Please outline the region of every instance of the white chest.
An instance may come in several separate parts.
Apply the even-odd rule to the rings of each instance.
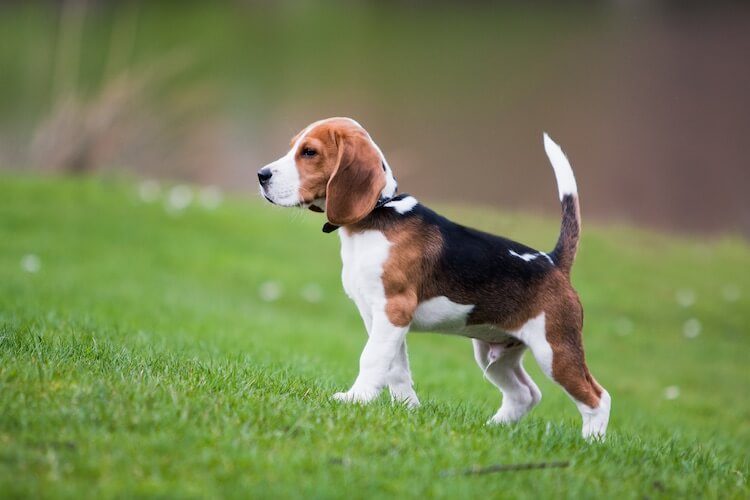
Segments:
[[[372,307],[380,304],[385,305],[385,293],[382,280],[383,268],[388,257],[391,244],[382,232],[374,230],[370,230],[359,233],[348,234],[342,229],[340,235],[341,242],[342,278],[344,289],[348,296],[353,299],[360,309],[364,306]]]

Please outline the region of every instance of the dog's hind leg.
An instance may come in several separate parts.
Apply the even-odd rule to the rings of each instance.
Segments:
[[[576,404],[582,417],[582,436],[587,439],[603,439],[606,433],[610,413],[611,399],[608,393],[595,380],[586,366],[579,321],[575,321],[561,317],[575,310],[569,309],[567,313],[561,310],[547,321],[544,314],[532,319],[517,332],[517,336],[529,346],[541,368],[550,378],[563,387]]]
[[[509,347],[505,347],[499,344],[492,344],[476,339],[472,339],[476,361],[489,380],[502,391],[502,403],[500,409],[487,423],[494,424],[504,424],[516,422],[528,413],[541,399],[541,392],[533,381],[523,368],[522,361],[526,346],[520,343]]]
[[[610,395],[598,384],[589,371],[585,361],[580,331],[565,332],[565,341],[560,341],[548,333],[548,338],[554,339],[550,342],[552,349],[552,379],[562,386],[574,401],[582,417],[582,436],[587,439],[604,439],[608,425],[611,403]]]

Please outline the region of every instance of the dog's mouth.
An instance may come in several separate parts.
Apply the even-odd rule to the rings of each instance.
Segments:
[[[263,197],[270,203],[275,205],[276,204],[273,199],[272,200],[266,192],[264,188],[261,184],[258,184],[259,191],[262,197]]]
[[[260,194],[269,202],[274,205],[286,208],[304,208],[308,205],[302,201],[292,204],[280,203],[271,198],[266,192],[264,188],[260,185]]]

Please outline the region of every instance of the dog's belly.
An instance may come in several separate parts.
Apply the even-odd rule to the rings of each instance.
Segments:
[[[453,302],[445,296],[438,296],[420,303],[413,317],[411,331],[447,333],[478,339],[493,343],[503,342],[513,336],[491,324],[473,325],[467,325],[467,317],[475,307],[470,304],[460,304]]]
[[[465,328],[468,316],[474,308],[474,305],[468,304],[460,304],[453,302],[445,296],[439,296],[426,300],[419,304],[414,314],[412,324],[412,329],[423,331],[434,331],[448,333],[454,333]]]

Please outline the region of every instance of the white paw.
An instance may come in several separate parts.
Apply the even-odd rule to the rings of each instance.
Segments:
[[[487,423],[489,425],[505,425],[514,423],[520,420],[538,403],[541,398],[540,394],[537,398],[531,397],[526,401],[518,403],[515,403],[507,399],[504,399],[500,409]]]
[[[398,393],[391,392],[391,399],[394,404],[401,404],[411,409],[417,408],[420,406],[420,402],[415,392],[411,391],[412,392]]]
[[[507,425],[512,424],[518,421],[522,418],[525,413],[521,413],[520,415],[514,413],[504,412],[501,408],[492,418],[487,421],[486,425]]]
[[[588,441],[604,441],[608,424],[611,405],[611,396],[605,391],[603,391],[599,407],[594,409],[585,408],[582,412],[583,421],[582,436]]]
[[[605,438],[608,420],[606,418],[602,418],[602,414],[596,414],[589,418],[584,418],[584,424],[582,430],[582,434],[583,438],[590,442],[595,441],[603,442]]]
[[[378,396],[378,391],[366,391],[350,389],[349,391],[335,393],[332,397],[333,400],[347,403],[356,403],[365,404],[370,402]]]
[[[593,442],[604,442],[606,438],[606,428],[593,428],[590,426],[584,426],[582,433],[583,437],[586,441]]]

